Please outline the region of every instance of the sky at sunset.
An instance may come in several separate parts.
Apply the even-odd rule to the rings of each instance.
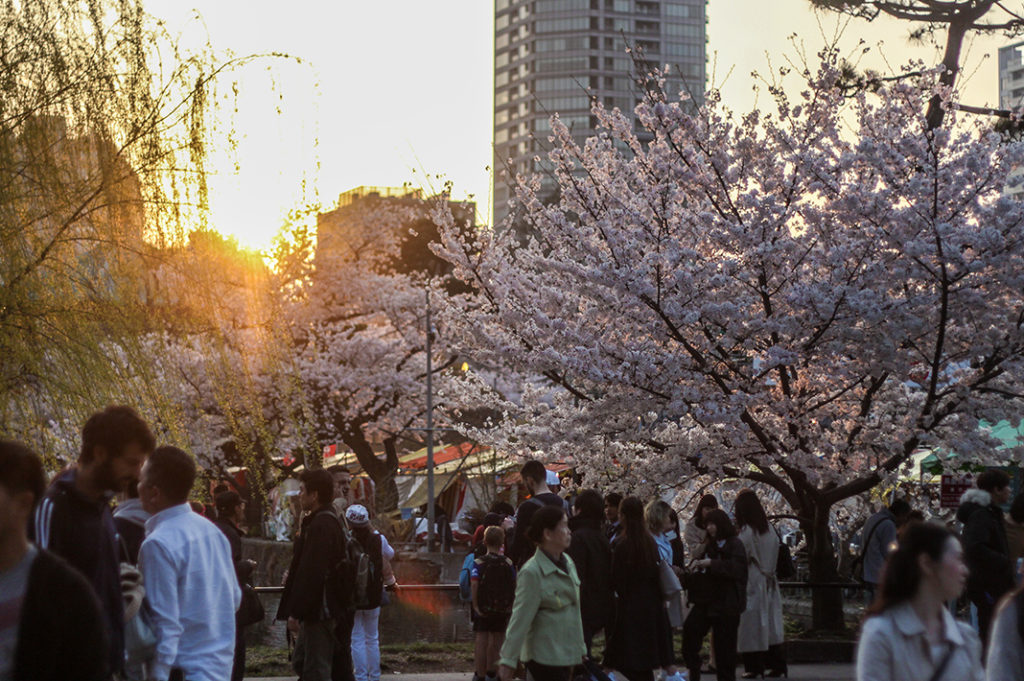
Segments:
[[[482,221],[488,221],[491,153],[493,2],[489,0],[342,0],[331,3],[297,0],[285,3],[262,0],[148,0],[147,8],[187,42],[198,43],[207,36],[215,48],[240,54],[282,52],[301,58],[302,64],[280,59],[263,60],[234,72],[240,87],[233,145],[225,129],[217,136],[222,150],[212,156],[211,200],[213,226],[249,247],[265,249],[291,209],[304,205],[332,206],[339,193],[359,185],[400,185],[407,182],[435,191],[452,180],[455,198],[475,197]],[[847,20],[812,12],[806,0],[712,0],[709,4],[709,68],[728,105],[740,112],[767,101],[753,94],[751,71],[764,71],[803,50],[810,58]],[[840,44],[852,54],[861,37],[872,47],[862,66],[897,65],[910,57],[934,60],[934,50],[926,45],[908,45],[905,23],[849,21]],[[969,45],[965,102],[995,105],[997,97],[996,49],[1007,41],[1001,37],[977,38]],[[789,36],[800,35],[796,47]]]

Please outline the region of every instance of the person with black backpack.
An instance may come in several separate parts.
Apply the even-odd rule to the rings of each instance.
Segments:
[[[306,513],[295,541],[293,556],[287,575],[276,619],[287,620],[289,631],[298,635],[292,659],[293,670],[305,681],[327,681],[331,679],[333,658],[337,640],[335,634],[336,618],[340,616],[346,605],[332,583],[331,576],[346,554],[346,538],[331,505],[334,497],[334,483],[329,473],[321,469],[310,469],[300,473],[300,505]]]
[[[516,583],[516,570],[511,560],[502,554],[506,532],[499,526],[490,526],[485,529],[483,544],[487,552],[474,560],[470,576],[471,581],[473,624],[475,635],[475,649],[474,656],[475,668],[474,681],[497,681],[497,664],[514,602]]]
[[[351,648],[355,681],[380,681],[379,618],[383,592],[383,559],[393,559],[395,552],[383,535],[371,527],[367,508],[358,504],[352,504],[346,511],[346,519],[351,530],[353,539],[363,549],[366,559],[361,559],[355,567],[354,621],[351,638]]]
[[[865,523],[862,534],[861,550],[853,565],[854,576],[864,583],[866,603],[870,605],[874,599],[875,593],[882,577],[881,573],[887,557],[895,547],[898,531],[906,522],[912,509],[908,502],[902,499],[897,499],[887,508],[883,508],[869,518]]]

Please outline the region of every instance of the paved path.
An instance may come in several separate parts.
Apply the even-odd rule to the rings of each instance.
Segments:
[[[800,665],[790,665],[789,672],[789,678],[810,681],[853,681],[855,676],[853,664],[831,664],[813,665],[804,664]],[[472,672],[456,673],[398,674],[383,674],[381,681],[472,681]],[[261,677],[259,681],[296,681],[296,677]],[[714,675],[704,674],[701,681],[714,681]],[[245,681],[257,681],[255,676]]]

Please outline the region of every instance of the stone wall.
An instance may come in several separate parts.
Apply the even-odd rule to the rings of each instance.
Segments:
[[[457,590],[449,587],[457,582],[464,556],[457,554],[403,552],[397,555],[393,565],[399,585],[424,586],[429,588],[399,589],[397,596],[381,610],[380,635],[382,643],[409,643],[419,641],[445,641],[468,640],[472,638],[468,607],[460,601]],[[243,557],[257,561],[253,580],[255,586],[281,586],[292,556],[292,544],[245,538],[242,549]],[[245,635],[250,645],[286,646],[285,623],[274,621],[280,597],[280,593],[262,593],[261,598],[267,614],[263,623],[249,627]]]

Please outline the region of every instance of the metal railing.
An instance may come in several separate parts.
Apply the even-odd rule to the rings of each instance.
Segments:
[[[867,588],[864,584],[853,582],[818,582],[784,581],[779,583],[780,589],[838,589],[861,590]],[[442,584],[400,584],[397,588],[401,591],[458,591],[459,587],[458,583],[444,583]],[[284,586],[255,586],[255,592],[263,594],[283,593]]]

